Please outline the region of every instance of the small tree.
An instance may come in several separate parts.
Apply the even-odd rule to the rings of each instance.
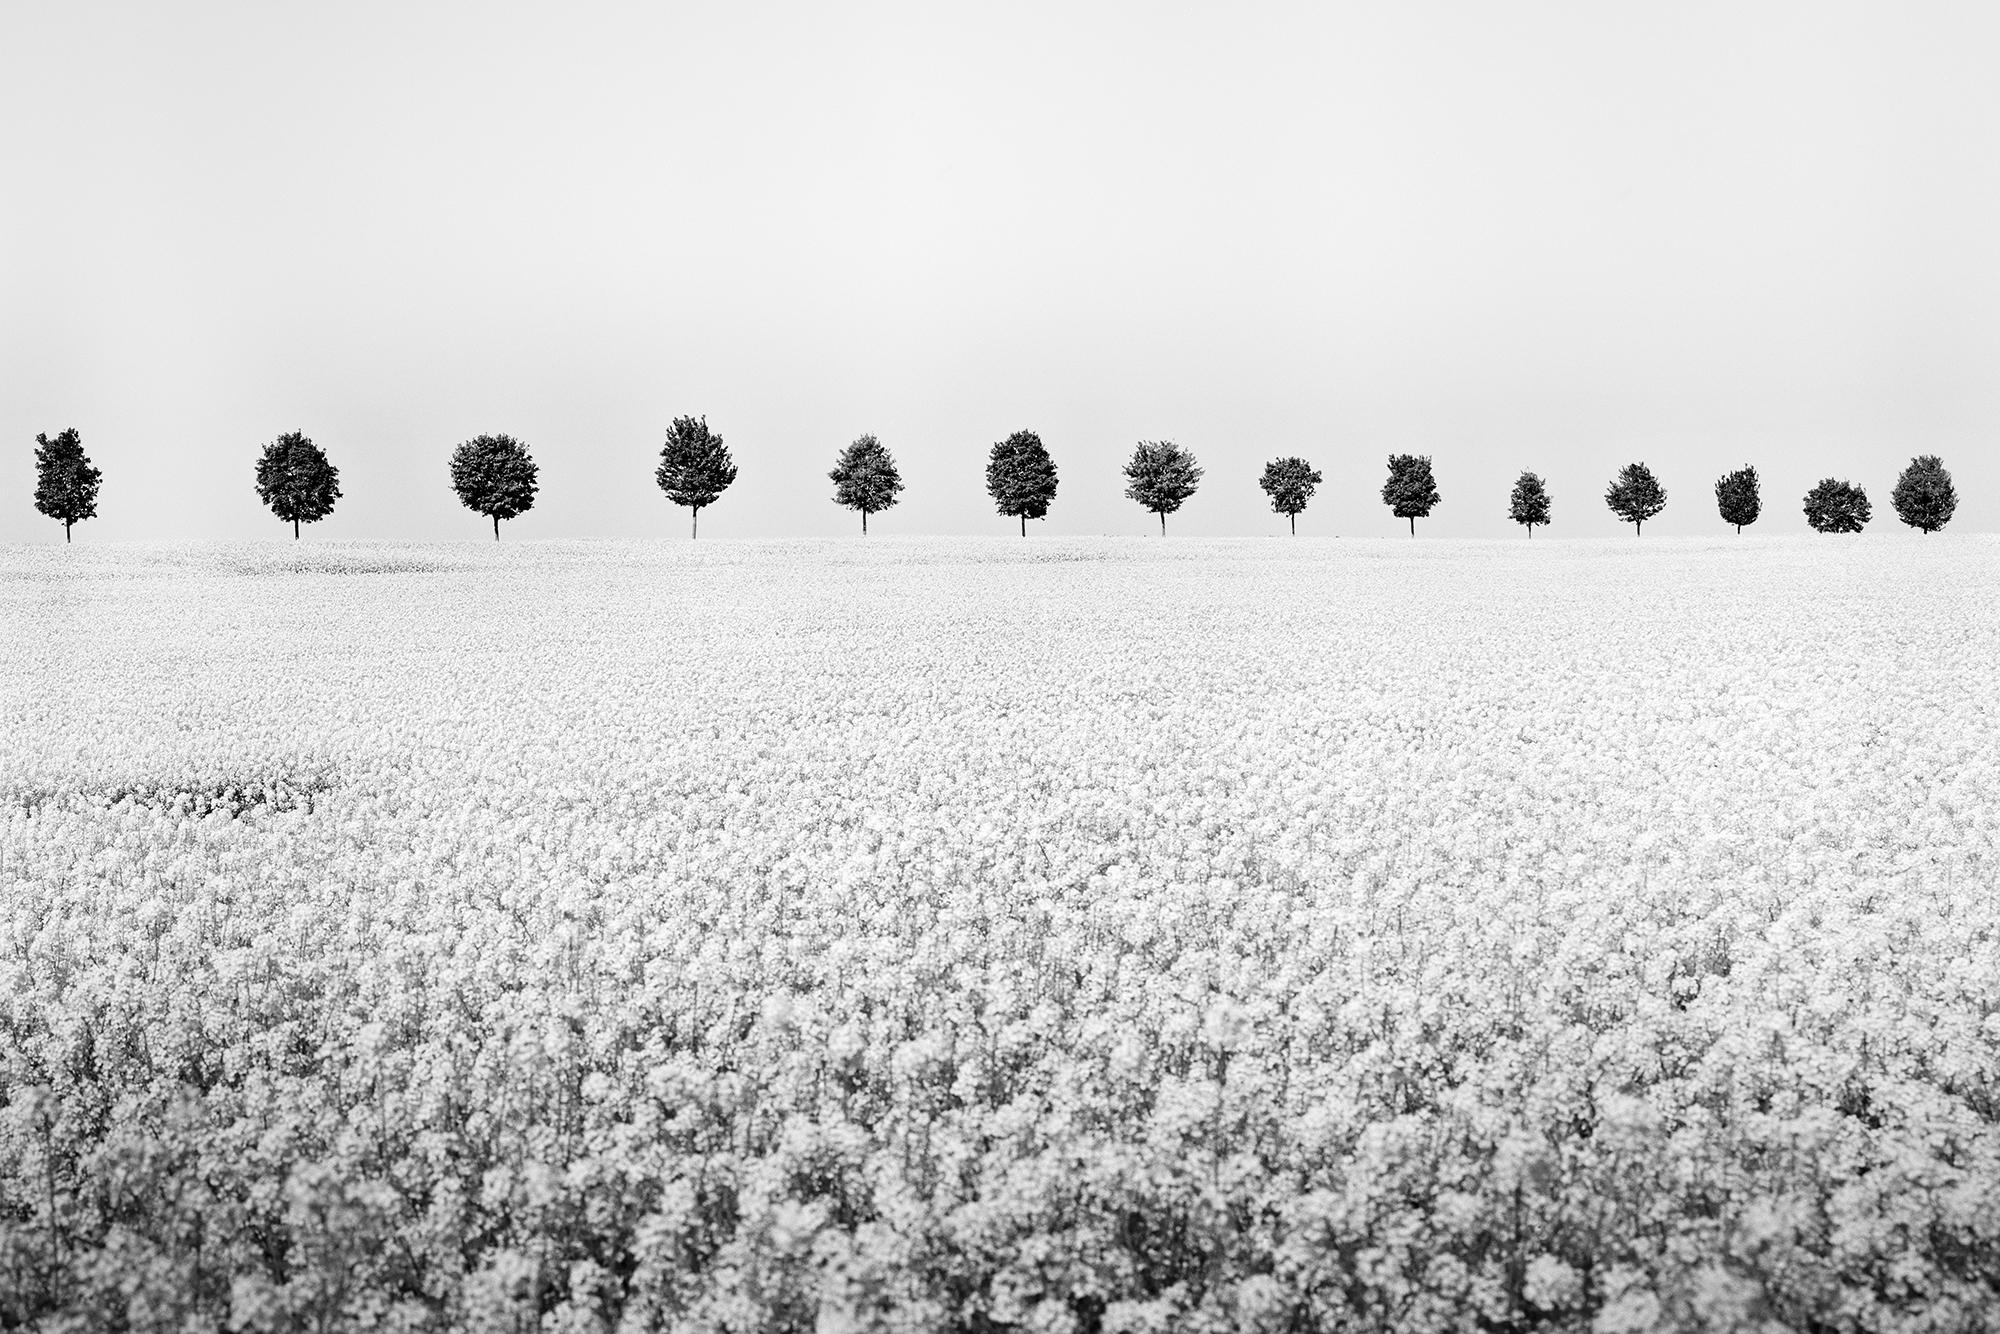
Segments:
[[[538,487],[538,467],[524,444],[507,435],[480,435],[457,446],[450,459],[451,485],[464,506],[491,519],[496,542],[500,538],[499,521],[515,517],[533,507]]]
[[[1389,477],[1381,492],[1383,502],[1391,507],[1394,516],[1410,521],[1410,535],[1414,536],[1415,518],[1426,517],[1441,498],[1435,486],[1430,457],[1401,454],[1388,457]]]
[[[1058,481],[1056,465],[1036,432],[1021,430],[992,446],[987,471],[987,488],[1000,514],[1019,518],[1023,537],[1027,518],[1044,519],[1056,493]]]
[[[1512,520],[1527,527],[1530,540],[1535,526],[1546,525],[1550,522],[1551,501],[1542,478],[1531,471],[1523,471],[1517,480],[1511,494],[1509,515]]]
[[[841,506],[860,511],[863,531],[866,535],[869,514],[894,506],[904,485],[893,458],[873,434],[863,434],[842,450],[828,476],[835,484],[835,499]]]
[[[1957,497],[1950,473],[1946,470],[1937,455],[1915,457],[1900,476],[1892,492],[1892,504],[1899,518],[1907,525],[1921,529],[1926,535],[1945,526],[1955,511]]]
[[[1268,462],[1258,483],[1270,499],[1273,512],[1285,515],[1289,521],[1292,535],[1296,536],[1296,516],[1305,509],[1318,484],[1323,480],[1320,472],[1314,469],[1303,458],[1288,456]]]
[[[1804,498],[1804,512],[1811,527],[1816,531],[1824,533],[1859,533],[1872,516],[1872,508],[1864,490],[1846,481],[1826,478],[1809,491]]]
[[[1759,479],[1754,466],[1747,466],[1723,476],[1715,484],[1715,495],[1722,520],[1735,526],[1739,535],[1744,525],[1754,523],[1762,512]]]
[[[73,523],[96,517],[96,500],[101,481],[101,471],[92,465],[82,446],[80,432],[69,427],[52,440],[43,432],[36,436],[37,483],[33,503],[39,512],[64,524],[66,544],[70,541],[70,531]]]
[[[691,536],[698,536],[698,517],[700,509],[714,503],[736,478],[738,470],[721,436],[709,429],[704,416],[698,419],[691,416],[676,417],[667,431],[655,482],[673,503],[691,508]]]
[[[1196,490],[1204,472],[1191,453],[1169,441],[1140,441],[1123,470],[1128,483],[1125,494],[1159,517],[1162,535],[1166,532],[1166,515],[1177,510]]]
[[[322,450],[301,432],[290,432],[265,445],[255,469],[255,487],[261,499],[281,521],[293,523],[295,540],[299,539],[300,524],[315,522],[329,515],[342,494],[338,484],[338,471]]]
[[[1633,463],[1623,467],[1605,494],[1606,505],[1624,521],[1635,522],[1635,535],[1642,533],[1644,521],[1653,517],[1664,509],[1667,495],[1645,463]]]

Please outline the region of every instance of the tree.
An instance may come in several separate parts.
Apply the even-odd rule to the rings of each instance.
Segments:
[[[1441,498],[1435,486],[1430,457],[1401,454],[1389,457],[1389,477],[1381,492],[1383,502],[1391,507],[1395,517],[1409,520],[1412,538],[1415,518],[1426,517]]]
[[[1288,516],[1292,535],[1296,536],[1296,516],[1305,509],[1316,487],[1323,480],[1320,472],[1312,468],[1303,458],[1288,456],[1268,462],[1258,484],[1270,498],[1273,512]]]
[[[1169,441],[1139,441],[1123,470],[1128,483],[1125,494],[1159,517],[1162,535],[1166,532],[1166,515],[1177,510],[1196,490],[1204,472],[1191,453]]]
[[[69,427],[52,440],[44,433],[37,433],[35,458],[38,478],[33,503],[39,512],[64,524],[66,544],[70,541],[70,528],[76,522],[96,517],[96,500],[101,481],[101,471],[92,465],[82,446],[80,432]]]
[[[1892,492],[1892,504],[1899,518],[1907,525],[1921,529],[1926,535],[1943,527],[1951,518],[1955,510],[1957,498],[1951,476],[1937,455],[1915,457],[1900,476]]]
[[[721,436],[709,429],[704,416],[698,419],[691,416],[676,417],[667,431],[655,480],[671,502],[691,508],[691,536],[698,536],[698,518],[700,509],[714,503],[736,478],[738,470]]]
[[[1643,522],[1664,510],[1667,494],[1647,466],[1642,462],[1625,465],[1605,494],[1606,505],[1624,521],[1635,522],[1635,535],[1643,532]]]
[[[500,520],[510,519],[532,508],[538,488],[538,468],[524,444],[507,435],[480,435],[457,446],[450,459],[451,485],[464,506],[491,519],[496,542],[500,538]]]
[[[1872,516],[1872,507],[1863,489],[1843,480],[1824,478],[1804,497],[1804,511],[1811,527],[1817,532],[1859,533]]]
[[[1745,524],[1754,523],[1761,513],[1761,502],[1759,480],[1754,466],[1747,466],[1718,478],[1714,489],[1720,515],[1723,520],[1734,525],[1739,535]]]
[[[1522,471],[1510,496],[1509,518],[1527,527],[1530,540],[1535,526],[1550,523],[1551,501],[1542,478],[1531,471]]]
[[[987,471],[987,486],[1000,514],[1020,518],[1023,537],[1026,519],[1043,519],[1056,493],[1058,482],[1057,468],[1039,436],[1033,431],[1021,430],[992,446]]]
[[[868,515],[894,506],[904,485],[892,456],[873,434],[863,434],[842,450],[828,476],[835,484],[835,500],[842,506],[859,511],[862,517],[862,532],[866,535]]]
[[[313,523],[329,515],[342,494],[338,484],[338,471],[322,450],[301,432],[290,432],[265,445],[255,470],[255,487],[261,499],[281,521],[293,523],[296,541],[301,523]]]

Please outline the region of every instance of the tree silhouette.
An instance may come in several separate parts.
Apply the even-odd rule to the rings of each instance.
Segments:
[[[904,485],[892,456],[873,434],[863,434],[842,450],[828,476],[835,484],[835,499],[841,506],[860,511],[863,531],[866,535],[869,514],[887,509],[895,504]]]
[[[538,487],[538,468],[524,444],[507,435],[481,435],[458,445],[450,458],[450,478],[453,489],[464,506],[491,519],[496,542],[500,538],[499,521],[515,517],[533,507]]]
[[[992,446],[987,471],[987,488],[1000,514],[1020,519],[1023,537],[1027,518],[1043,519],[1056,493],[1058,482],[1056,466],[1037,433],[1022,429]]]
[[[45,433],[37,433],[35,457],[38,477],[33,504],[39,512],[64,524],[66,544],[70,541],[70,528],[76,522],[96,517],[96,501],[102,477],[101,471],[92,465],[82,446],[80,433],[73,427],[60,432],[52,441]]]
[[[320,448],[301,432],[290,432],[265,445],[255,469],[255,487],[261,499],[281,521],[292,523],[297,541],[301,523],[313,523],[329,515],[342,494],[338,484],[338,471]]]
[[[1755,523],[1761,512],[1761,501],[1759,479],[1754,466],[1747,466],[1722,476],[1715,484],[1715,494],[1720,515],[1725,522],[1733,524],[1739,534],[1745,524]]]
[[[699,510],[715,502],[737,477],[738,470],[721,436],[709,429],[704,416],[698,419],[692,416],[676,417],[668,430],[655,476],[658,485],[672,503],[691,508],[691,536],[698,537]]]
[[[1824,478],[1804,497],[1804,512],[1811,527],[1816,531],[1826,533],[1859,533],[1872,516],[1872,507],[1863,489],[1843,480]]]
[[[1919,528],[1927,535],[1948,523],[1955,511],[1957,497],[1950,473],[1946,470],[1937,455],[1915,457],[1898,478],[1891,496],[1892,504],[1899,518],[1908,526]]]
[[[1177,510],[1196,490],[1204,472],[1191,453],[1169,441],[1140,441],[1123,470],[1128,482],[1125,495],[1159,516],[1162,536],[1166,530],[1166,515]]]
[[[1605,493],[1606,505],[1623,520],[1635,523],[1635,535],[1642,533],[1644,521],[1653,517],[1664,509],[1667,495],[1647,466],[1642,462],[1625,465]]]
[[[1291,534],[1296,536],[1296,515],[1304,511],[1322,477],[1320,472],[1312,468],[1306,460],[1296,456],[1288,456],[1268,462],[1258,483],[1270,499],[1273,512],[1285,515],[1289,521]]]
[[[1530,540],[1535,526],[1546,525],[1550,522],[1551,501],[1542,478],[1531,471],[1522,471],[1511,493],[1509,516],[1512,520],[1527,527]]]
[[[1389,477],[1381,492],[1383,502],[1391,507],[1394,516],[1410,521],[1410,533],[1413,538],[1415,518],[1428,517],[1431,510],[1441,499],[1435,485],[1430,457],[1399,454],[1388,457]]]

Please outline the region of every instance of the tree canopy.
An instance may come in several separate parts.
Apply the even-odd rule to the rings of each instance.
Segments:
[[[1162,536],[1165,532],[1165,516],[1177,510],[1197,489],[1204,472],[1191,452],[1169,441],[1139,441],[1123,470],[1128,482],[1125,495],[1159,516]]]
[[[491,519],[496,542],[500,538],[499,522],[527,512],[534,505],[538,484],[538,467],[524,444],[510,436],[482,434],[457,446],[450,460],[451,485],[464,506]]]
[[[1810,526],[1816,531],[1824,533],[1859,533],[1872,516],[1872,507],[1864,490],[1844,480],[1825,478],[1813,487],[1804,498],[1804,512]]]
[[[1643,532],[1643,522],[1664,510],[1667,494],[1648,467],[1642,462],[1624,465],[1605,493],[1606,504],[1619,518],[1635,523],[1635,535]]]
[[[1891,495],[1892,505],[1901,521],[1928,534],[1944,527],[1955,513],[1957,497],[1952,478],[1937,455],[1916,456],[1898,478]]]
[[[1509,517],[1514,521],[1527,527],[1530,539],[1535,526],[1547,525],[1550,521],[1551,501],[1542,478],[1532,471],[1523,471],[1519,476],[1510,495]]]
[[[1410,520],[1410,534],[1414,536],[1414,519],[1428,517],[1431,510],[1441,499],[1435,484],[1430,456],[1398,454],[1388,457],[1389,476],[1381,491],[1382,500],[1397,518]]]
[[[301,523],[314,523],[330,514],[342,494],[338,482],[339,473],[321,448],[302,432],[288,432],[265,445],[256,465],[255,486],[261,499],[281,521],[292,523],[296,540]]]
[[[102,478],[101,471],[92,465],[82,446],[80,433],[73,427],[60,432],[52,441],[45,433],[37,433],[35,458],[37,470],[37,483],[34,495],[34,507],[45,516],[63,523],[66,542],[70,541],[70,529],[74,523],[96,517],[96,501]]]
[[[1739,534],[1744,525],[1755,523],[1761,512],[1761,499],[1758,475],[1754,466],[1748,466],[1722,476],[1715,484],[1715,495],[1722,520],[1734,525]]]
[[[1044,519],[1057,491],[1058,479],[1056,465],[1037,433],[1022,429],[992,446],[986,475],[988,491],[1002,515],[1019,518],[1024,536],[1026,519]]]
[[[1304,511],[1318,484],[1323,480],[1321,473],[1299,456],[1287,456],[1268,462],[1258,483],[1270,499],[1273,512],[1287,516],[1292,534],[1296,536],[1296,516]]]
[[[721,436],[709,427],[704,417],[683,416],[675,418],[667,432],[655,476],[657,484],[671,502],[691,509],[691,536],[698,536],[699,510],[714,503],[736,478],[739,472]]]
[[[843,449],[828,476],[835,484],[834,498],[838,504],[860,512],[864,536],[869,515],[895,505],[904,484],[892,456],[873,434],[863,434]]]

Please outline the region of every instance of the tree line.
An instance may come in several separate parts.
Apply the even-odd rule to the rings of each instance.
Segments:
[[[490,520],[497,541],[501,522],[531,510],[538,490],[538,467],[525,444],[510,436],[482,434],[457,445],[449,459],[449,485],[466,508]],[[274,516],[300,534],[301,526],[328,517],[341,495],[338,469],[311,438],[294,430],[264,445],[255,465],[255,491]],[[667,429],[654,479],[669,501],[690,510],[691,536],[697,536],[700,511],[718,501],[739,473],[729,449],[703,417],[681,416]],[[999,514],[1018,519],[1023,537],[1028,519],[1044,519],[1057,494],[1059,471],[1037,432],[1022,429],[991,446],[986,473],[987,488]],[[64,526],[66,543],[74,524],[94,517],[102,475],[85,454],[80,433],[71,427],[55,437],[36,436],[36,509]],[[1123,467],[1127,497],[1158,518],[1164,536],[1167,517],[1195,494],[1205,473],[1191,452],[1173,442],[1141,440]],[[863,434],[840,451],[829,474],[835,503],[858,512],[866,535],[869,517],[896,505],[905,486],[893,457],[874,434]],[[1958,500],[1950,474],[1936,455],[1914,457],[1891,491],[1891,503],[1901,521],[1928,534],[1946,526]],[[1411,531],[1441,502],[1430,455],[1392,454],[1380,499]],[[1824,478],[1805,494],[1803,509],[1816,532],[1860,532],[1873,516],[1866,490],[1845,480]],[[1646,464],[1625,464],[1603,494],[1607,508],[1641,534],[1645,522],[1664,511],[1668,493]],[[1303,458],[1288,456],[1268,462],[1258,480],[1275,513],[1286,517],[1293,533],[1323,477]],[[1720,477],[1713,486],[1719,516],[1739,532],[1763,512],[1757,469],[1747,466]],[[1543,477],[1523,470],[1509,495],[1508,517],[1528,530],[1551,524],[1552,500]]]

